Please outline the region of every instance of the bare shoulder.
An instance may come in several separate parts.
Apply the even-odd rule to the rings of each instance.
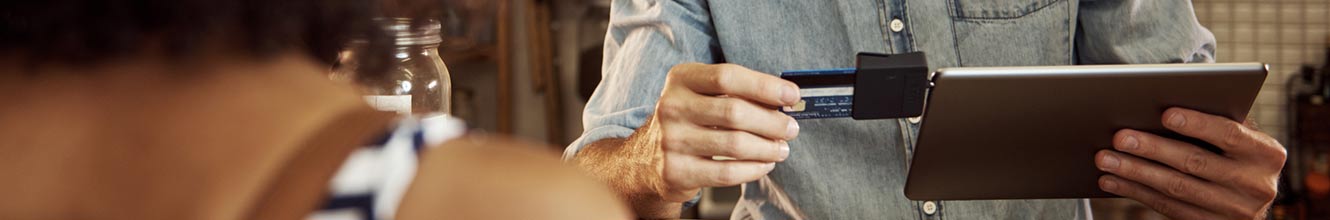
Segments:
[[[468,136],[448,142],[423,154],[417,176],[405,196],[398,215],[399,219],[435,219],[442,218],[465,219],[626,219],[631,218],[624,204],[602,184],[582,175],[579,171],[566,165],[558,159],[558,153],[543,145],[490,136]]]

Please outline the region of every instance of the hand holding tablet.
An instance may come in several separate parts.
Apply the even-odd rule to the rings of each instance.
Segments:
[[[1256,130],[1251,122],[1245,125],[1226,118],[1181,108],[1173,108],[1166,111],[1160,120],[1165,127],[1186,136],[1194,137],[1221,148],[1225,154],[1215,154],[1188,143],[1130,129],[1121,130],[1114,136],[1113,145],[1115,150],[1102,150],[1095,156],[1098,169],[1110,173],[1099,178],[1100,189],[1137,200],[1168,216],[1179,219],[1221,219],[1238,218],[1247,219],[1262,218],[1277,192],[1277,181],[1286,156],[1286,150],[1273,138]]]
[[[1140,201],[1170,217],[1188,219],[1252,218],[1262,216],[1276,192],[1276,182],[1285,157],[1283,148],[1272,138],[1238,122],[1245,118],[1266,75],[1265,65],[1255,63],[1237,64],[1192,64],[1037,67],[959,68],[939,70],[914,152],[904,194],[912,199],[933,200],[1078,198],[1123,196]]]

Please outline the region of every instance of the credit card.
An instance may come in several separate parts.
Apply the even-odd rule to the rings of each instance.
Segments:
[[[800,87],[801,100],[793,106],[782,107],[781,111],[796,119],[840,118],[852,116],[855,76],[856,69],[852,68],[787,71],[781,74],[781,78],[791,81]]]
[[[918,117],[922,115],[924,107],[927,91],[932,85],[928,77],[928,66],[923,52],[910,52],[912,53],[893,54],[860,53],[856,55],[856,68],[787,71],[782,73],[781,77],[798,85],[801,92],[801,100],[795,105],[779,109],[796,119],[812,119],[850,117],[856,120],[864,120]],[[863,102],[857,105],[853,102],[857,99]]]

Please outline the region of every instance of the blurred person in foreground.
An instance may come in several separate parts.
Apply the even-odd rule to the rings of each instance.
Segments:
[[[556,156],[526,148],[531,144],[477,136],[459,137],[461,126],[431,126],[431,122],[375,111],[362,102],[354,86],[329,80],[325,74],[339,51],[353,39],[366,39],[369,51],[388,52],[391,41],[373,20],[383,15],[378,2],[349,0],[233,1],[192,0],[146,1],[49,0],[0,2],[0,128],[0,188],[5,190],[0,201],[0,219],[287,219],[352,217],[382,219],[623,219],[629,216],[614,195],[572,169],[561,167]],[[416,1],[407,17],[431,17],[441,3]],[[383,60],[361,60],[370,71]]]

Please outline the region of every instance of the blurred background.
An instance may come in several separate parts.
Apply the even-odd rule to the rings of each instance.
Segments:
[[[609,0],[455,0],[441,23],[445,39],[439,50],[453,80],[453,113],[468,122],[469,129],[509,134],[546,142],[561,149],[581,133],[581,108],[599,80],[602,44],[608,20]],[[1213,32],[1218,40],[1218,58],[1220,62],[1262,62],[1270,64],[1270,74],[1251,114],[1263,130],[1275,136],[1289,149],[1289,160],[1271,219],[1330,219],[1330,126],[1330,106],[1325,103],[1330,91],[1327,87],[1327,43],[1330,39],[1330,0],[1193,0],[1199,21]],[[738,188],[718,188],[705,191],[703,202],[684,218],[726,219],[738,195]],[[1116,198],[1094,201],[1098,219],[1142,219],[1161,218],[1138,204]]]

